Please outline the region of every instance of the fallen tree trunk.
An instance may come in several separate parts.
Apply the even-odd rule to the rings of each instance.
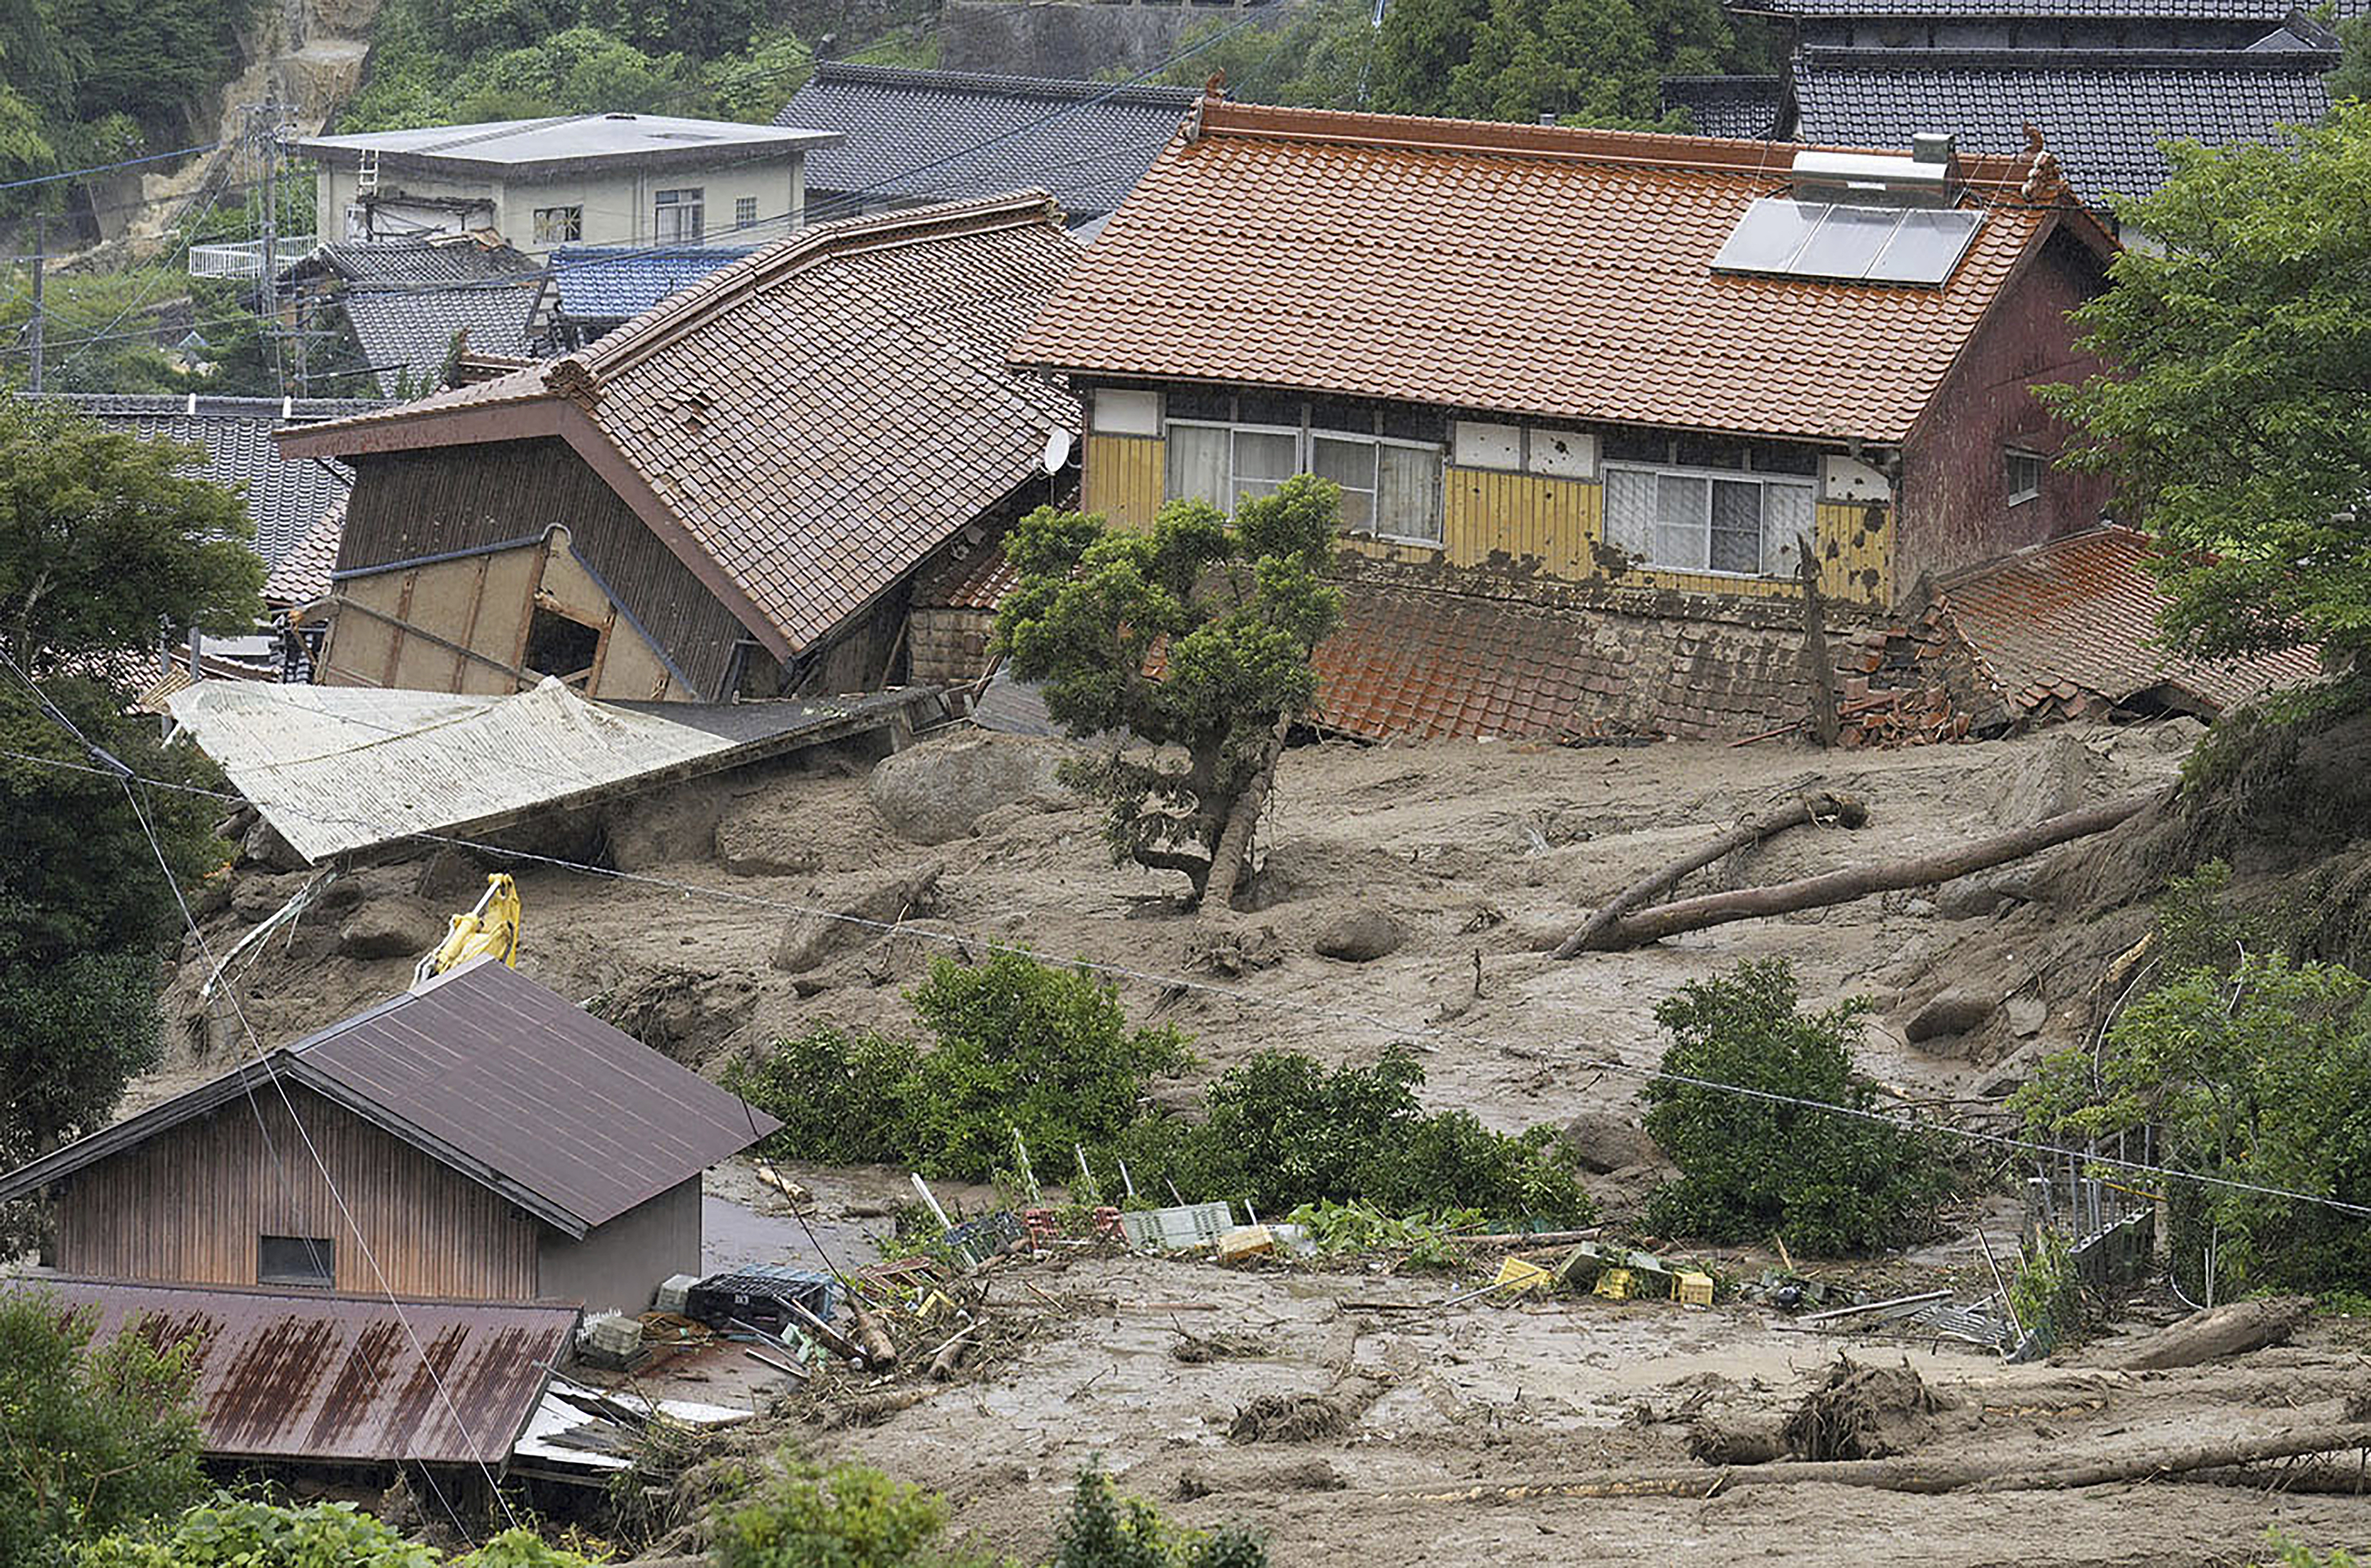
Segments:
[[[1567,959],[1592,949],[1623,917],[1674,885],[1693,872],[1788,828],[1830,820],[1851,829],[1867,823],[1867,803],[1858,797],[1822,791],[1807,795],[1767,817],[1748,818],[1702,848],[1667,865],[1622,890],[1553,951],[1554,958]]]
[[[2145,1339],[2120,1361],[2121,1367],[2133,1370],[2170,1369],[2202,1365],[2285,1342],[2310,1316],[2313,1304],[2309,1297],[2289,1297],[2242,1301],[2200,1311]]]
[[[2371,1448],[2371,1424],[2359,1423],[2175,1449],[2151,1449],[2086,1463],[2072,1463],[2043,1469],[1909,1458],[1821,1462],[1798,1460],[1730,1468],[1702,1468],[1478,1485],[1436,1492],[1386,1492],[1386,1500],[1434,1502],[1514,1501],[1535,1497],[1703,1496],[1737,1487],[1816,1483],[1856,1486],[1915,1493],[2067,1490],[2197,1474],[2307,1455]]]
[[[1834,871],[1798,881],[1681,900],[1615,920],[1581,951],[1621,951],[1682,933],[1746,918],[1779,915],[1845,902],[1877,894],[1935,884],[2024,857],[2065,842],[2103,832],[2131,818],[2162,797],[2153,791],[2098,803],[1939,853]]]

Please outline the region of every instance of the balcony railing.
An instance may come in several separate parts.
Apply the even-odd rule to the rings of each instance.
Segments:
[[[260,278],[263,269],[263,241],[256,240],[192,244],[188,251],[188,272],[194,277],[234,279]],[[286,235],[276,237],[274,247],[279,264],[283,266],[315,248],[316,236],[309,235]]]

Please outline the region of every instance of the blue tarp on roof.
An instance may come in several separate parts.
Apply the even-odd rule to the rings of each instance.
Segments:
[[[674,294],[750,253],[756,248],[695,247],[665,249],[633,247],[568,246],[553,251],[549,265],[558,314],[571,319],[620,321],[635,317]]]

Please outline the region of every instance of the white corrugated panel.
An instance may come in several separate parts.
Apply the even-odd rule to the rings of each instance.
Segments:
[[[167,698],[173,719],[298,853],[312,860],[406,836],[509,816],[668,768],[744,748],[758,736],[717,732],[652,713],[597,703],[549,678],[530,692],[494,697],[231,681],[203,681]],[[830,704],[784,704],[775,736],[832,723],[852,709]]]

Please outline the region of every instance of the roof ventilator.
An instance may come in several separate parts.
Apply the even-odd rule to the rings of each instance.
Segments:
[[[1805,149],[1794,156],[1791,194],[1756,199],[1713,262],[1713,270],[1842,282],[1939,286],[1947,282],[1984,220],[1981,211],[1958,208],[1953,138],[1946,133],[1920,133],[1908,156]]]

